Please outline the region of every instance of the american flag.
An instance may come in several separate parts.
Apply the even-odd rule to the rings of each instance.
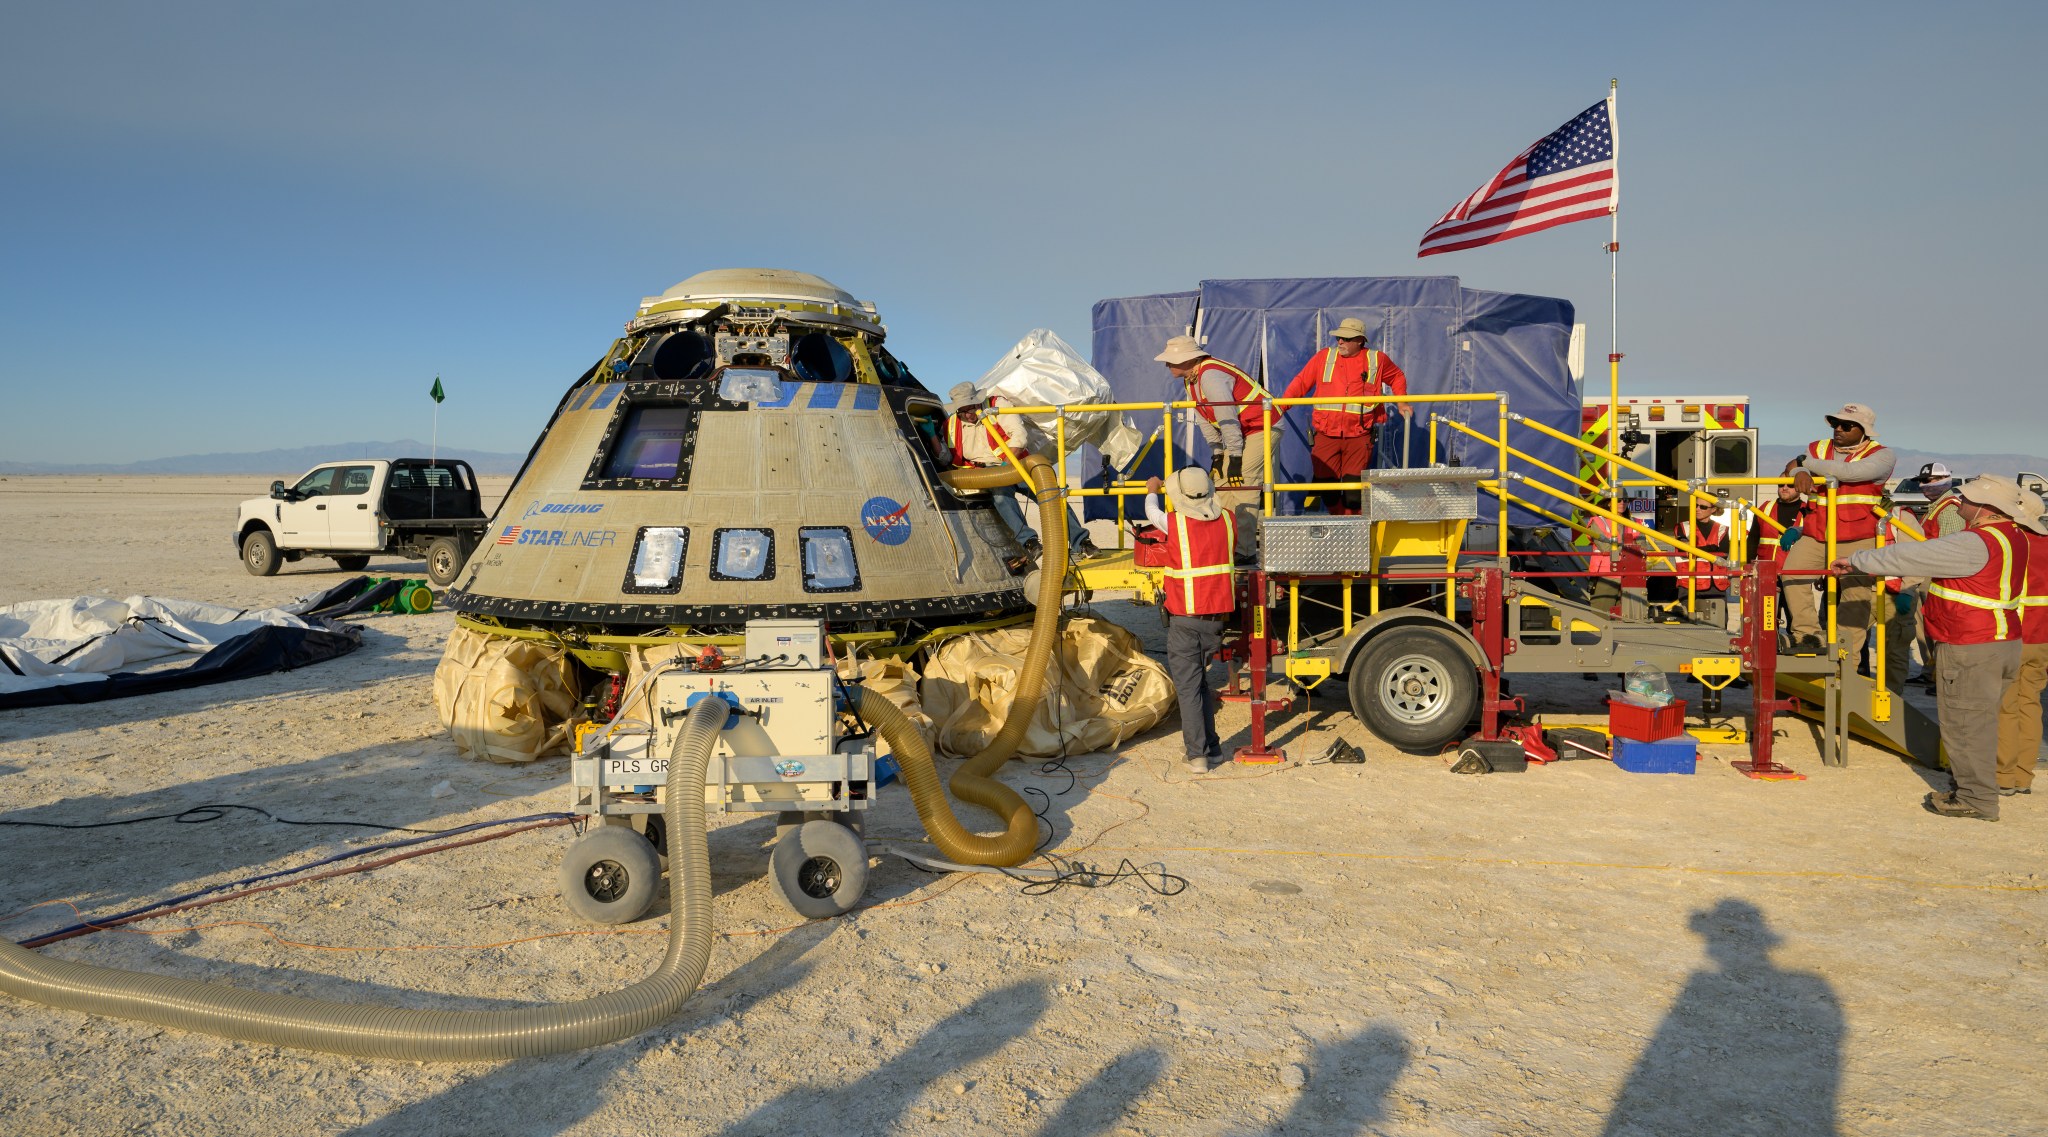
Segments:
[[[1615,127],[1612,100],[1602,100],[1523,151],[1496,176],[1450,210],[1425,232],[1417,257],[1478,247],[1571,222],[1606,216],[1619,204]]]
[[[497,539],[496,544],[503,545],[516,543],[523,527],[519,525],[514,525],[505,529],[501,536]]]

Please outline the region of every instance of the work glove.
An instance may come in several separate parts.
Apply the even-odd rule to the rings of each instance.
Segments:
[[[1243,463],[1243,455],[1227,455],[1223,457],[1221,484],[1236,485],[1242,483]]]
[[[1781,536],[1779,544],[1781,550],[1788,550],[1805,535],[1797,526],[1787,528]]]

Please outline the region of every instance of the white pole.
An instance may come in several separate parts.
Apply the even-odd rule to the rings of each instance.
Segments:
[[[1618,224],[1619,142],[1616,109],[1618,94],[1618,79],[1611,79],[1609,95],[1607,101],[1611,142],[1613,147],[1614,179],[1610,199],[1610,240],[1607,250],[1610,257],[1610,404],[1608,420],[1608,447],[1611,456],[1620,452],[1619,368],[1622,357],[1618,347],[1618,289],[1617,274],[1619,243]],[[1618,506],[1618,469],[1611,457],[1608,465],[1606,483],[1610,493],[1615,493]]]

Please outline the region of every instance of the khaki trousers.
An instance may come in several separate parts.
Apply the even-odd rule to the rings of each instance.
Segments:
[[[1990,817],[1999,816],[1998,769],[1999,709],[2007,690],[2020,671],[2024,644],[2017,640],[1980,644],[1942,644],[1939,650],[1942,662],[1937,682],[1937,704],[1941,739],[1956,783],[1956,799]]]
[[[1868,576],[1847,575],[1839,579],[1837,629],[1840,642],[1852,664],[1859,658],[1872,621],[1872,601],[1876,579]],[[1794,639],[1809,635],[1825,639],[1825,629],[1819,596],[1805,585],[1814,578],[1790,578],[1785,583],[1786,622]],[[1798,541],[1785,555],[1782,568],[1787,571],[1810,571],[1826,568],[1826,544],[1823,539],[1809,536]],[[1837,558],[1877,547],[1875,537],[1861,541],[1836,543]]]
[[[2048,644],[2024,644],[2019,672],[2006,688],[2000,708],[1997,748],[1997,785],[2002,788],[2028,788],[2034,779],[2034,770],[2043,737],[2043,711],[2041,696],[2048,683]]]

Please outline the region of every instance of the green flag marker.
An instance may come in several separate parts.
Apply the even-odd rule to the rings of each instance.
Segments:
[[[440,379],[437,375],[430,393],[431,397],[436,404],[443,402],[445,398],[445,393]]]

